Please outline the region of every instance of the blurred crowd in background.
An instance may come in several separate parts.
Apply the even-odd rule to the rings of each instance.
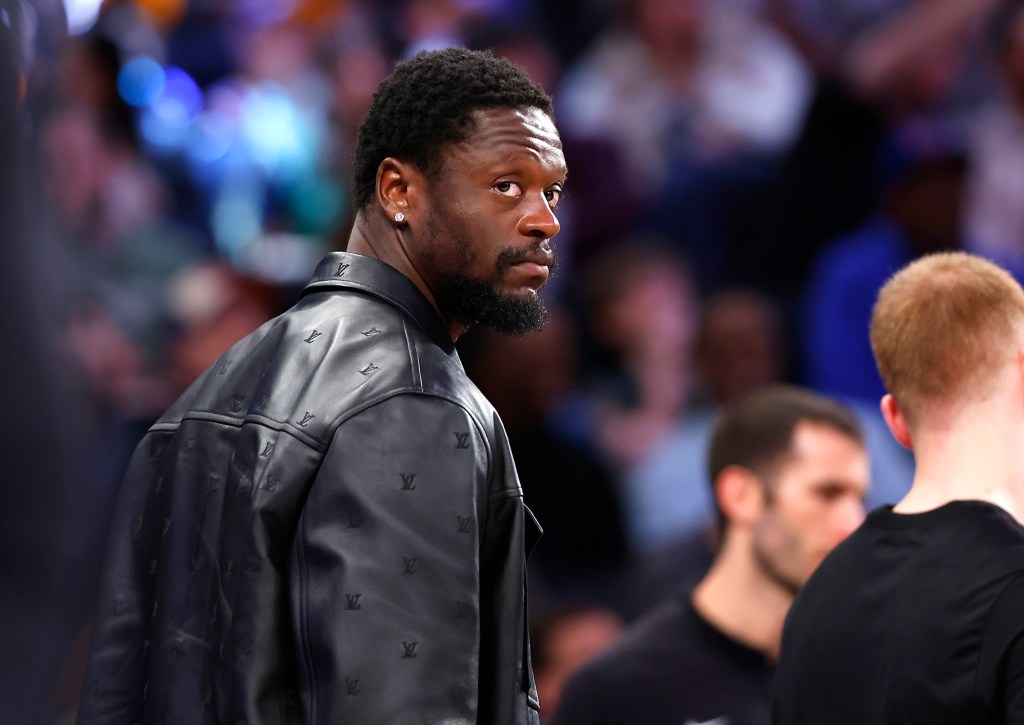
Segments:
[[[560,212],[559,271],[545,290],[553,322],[539,334],[517,340],[474,329],[459,344],[467,369],[497,408],[508,430],[528,503],[547,531],[530,564],[535,660],[544,708],[554,708],[565,673],[616,638],[623,624],[703,571],[711,557],[712,510],[704,453],[716,409],[767,383],[789,380],[839,397],[859,412],[872,456],[871,505],[898,500],[911,481],[912,459],[889,438],[876,409],[881,390],[866,331],[875,293],[887,276],[920,253],[965,248],[1024,273],[1024,15],[1019,4],[986,0],[11,0],[2,0],[5,61],[19,73],[4,76],[3,350],[5,399],[13,402],[0,446],[20,478],[0,485],[0,620],[17,623],[0,649],[34,654],[0,665],[5,699],[43,709],[40,722],[60,722],[73,710],[108,510],[131,451],[147,426],[228,346],[291,303],[321,254],[340,248],[352,219],[349,171],[356,131],[373,91],[397,61],[422,50],[455,45],[488,49],[519,64],[554,97],[570,175]]]

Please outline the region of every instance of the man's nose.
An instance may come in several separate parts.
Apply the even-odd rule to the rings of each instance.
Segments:
[[[520,232],[526,236],[537,237],[546,239],[554,236],[560,231],[560,224],[554,211],[542,192],[533,198],[520,223]]]

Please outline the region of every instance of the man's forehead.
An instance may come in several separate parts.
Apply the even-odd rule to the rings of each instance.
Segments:
[[[826,423],[807,421],[807,425],[795,430],[790,448],[779,460],[776,475],[777,480],[787,480],[795,473],[800,479],[806,475],[838,476],[834,482],[843,481],[862,484],[866,487],[869,481],[869,456],[865,443],[851,436],[847,432]]]
[[[498,108],[478,109],[472,113],[473,129],[469,134],[464,143],[471,145],[480,142],[488,144],[510,144],[525,145],[539,150],[562,149],[562,143],[556,127],[551,117],[541,109],[534,107],[525,108]]]
[[[813,419],[800,419],[794,427],[789,450],[791,454],[798,456],[800,452],[809,453],[816,452],[826,445],[840,441],[862,450],[865,448],[863,441],[858,440],[847,431],[832,423],[825,421]]]
[[[817,459],[823,447],[822,435],[826,440],[825,445],[831,442],[842,440],[860,450],[865,451],[864,444],[843,431],[829,424],[809,419],[801,419],[794,425],[787,448],[777,454],[764,464],[767,469],[771,469],[776,477],[789,467],[802,465],[811,459]]]

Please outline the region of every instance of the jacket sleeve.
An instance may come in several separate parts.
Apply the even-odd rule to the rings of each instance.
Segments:
[[[303,705],[308,723],[396,724],[476,722],[480,641],[480,513],[491,462],[486,436],[465,409],[443,398],[407,393],[382,401],[339,425],[304,505],[291,558],[289,581],[295,639],[300,648]]]

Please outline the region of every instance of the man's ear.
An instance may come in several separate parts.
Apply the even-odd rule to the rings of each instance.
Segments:
[[[895,399],[891,394],[885,394],[880,401],[880,406],[881,412],[886,423],[896,440],[907,449],[913,449],[912,440],[904,413]]]
[[[714,483],[714,491],[719,508],[724,515],[729,526],[752,526],[760,519],[764,512],[766,504],[764,483],[760,477],[745,467],[735,465],[727,467],[720,472]]]
[[[1024,350],[1019,350],[1017,353],[1017,367],[1018,381],[1020,385],[1020,389],[1024,391]],[[1024,399],[1020,402],[1024,403]]]
[[[392,157],[386,157],[378,167],[376,182],[377,200],[387,217],[393,220],[398,212],[404,214],[406,223],[411,222],[417,210],[419,200],[423,190],[423,175],[412,165]]]

